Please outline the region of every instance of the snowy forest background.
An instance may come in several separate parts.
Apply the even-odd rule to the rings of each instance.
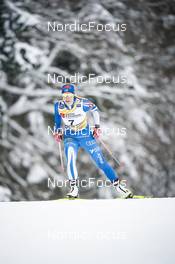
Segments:
[[[39,200],[53,199],[64,196],[66,188],[48,189],[48,177],[62,180],[66,177],[60,172],[58,147],[52,136],[48,134],[48,126],[53,126],[53,103],[60,97],[60,85],[52,85],[47,83],[47,73],[54,73],[64,76],[79,72],[83,75],[90,73],[105,76],[127,75],[127,84],[112,85],[91,83],[77,85],[79,95],[93,99],[101,111],[101,117],[102,127],[118,128],[125,127],[127,131],[127,136],[103,136],[104,140],[115,154],[125,165],[119,172],[121,178],[127,180],[128,184],[136,194],[144,194],[160,197],[175,196],[175,81],[174,77],[175,65],[175,0],[154,1],[132,0],[96,0],[92,1],[76,0],[38,0],[10,1],[3,0],[0,5],[0,107],[1,113],[0,120],[0,201]],[[127,30],[123,32],[101,32],[93,31],[89,33],[77,32],[47,32],[47,21],[56,21],[60,23],[73,23],[76,19],[81,23],[87,23],[92,20],[98,23],[127,24]],[[80,151],[78,166],[81,180],[92,176],[98,179],[105,178],[91,163],[88,156],[84,152]],[[115,196],[114,190],[107,188],[99,188],[95,185],[81,190],[81,196],[89,198],[109,198]],[[116,164],[107,156],[114,168]]]

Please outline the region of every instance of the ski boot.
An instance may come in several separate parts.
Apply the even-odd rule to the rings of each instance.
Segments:
[[[120,198],[126,199],[131,198],[133,198],[133,193],[128,189],[121,184],[120,185],[120,181],[118,180],[114,182],[113,185],[116,189],[119,194],[120,194]]]
[[[77,185],[77,181],[75,180],[71,181],[70,180],[70,185],[71,189],[70,190],[67,194],[66,196],[68,197],[66,198],[75,199],[79,197],[79,190]]]

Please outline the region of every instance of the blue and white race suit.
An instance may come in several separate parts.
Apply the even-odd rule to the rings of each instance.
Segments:
[[[55,128],[58,132],[62,127],[62,122],[64,125],[64,148],[67,161],[67,173],[70,180],[75,180],[78,178],[78,174],[76,164],[77,155],[80,147],[84,149],[91,157],[94,162],[99,169],[101,169],[111,182],[118,180],[118,176],[112,167],[108,163],[104,157],[100,147],[97,143],[96,139],[93,137],[93,133],[90,128],[87,118],[87,114],[89,111],[92,112],[94,118],[95,124],[99,123],[99,114],[96,105],[89,100],[81,97],[75,96],[73,104],[70,108],[62,101],[56,102],[54,106],[55,112],[54,114]]]

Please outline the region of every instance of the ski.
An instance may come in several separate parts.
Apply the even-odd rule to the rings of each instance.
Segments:
[[[138,195],[134,195],[133,198],[136,199],[140,199],[151,198],[155,198],[151,196]]]
[[[55,201],[64,200],[112,200],[110,199],[101,199],[95,198],[93,199],[81,198],[77,197],[79,198],[74,198],[70,197],[72,198],[66,197],[62,198],[60,198]],[[151,196],[139,195],[135,195],[131,198],[123,198],[121,197],[122,198],[119,197],[113,199],[146,199],[155,198]]]

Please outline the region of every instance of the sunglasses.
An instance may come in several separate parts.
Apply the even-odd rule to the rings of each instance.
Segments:
[[[64,98],[69,97],[73,98],[74,96],[74,94],[70,93],[65,93],[61,96]]]

